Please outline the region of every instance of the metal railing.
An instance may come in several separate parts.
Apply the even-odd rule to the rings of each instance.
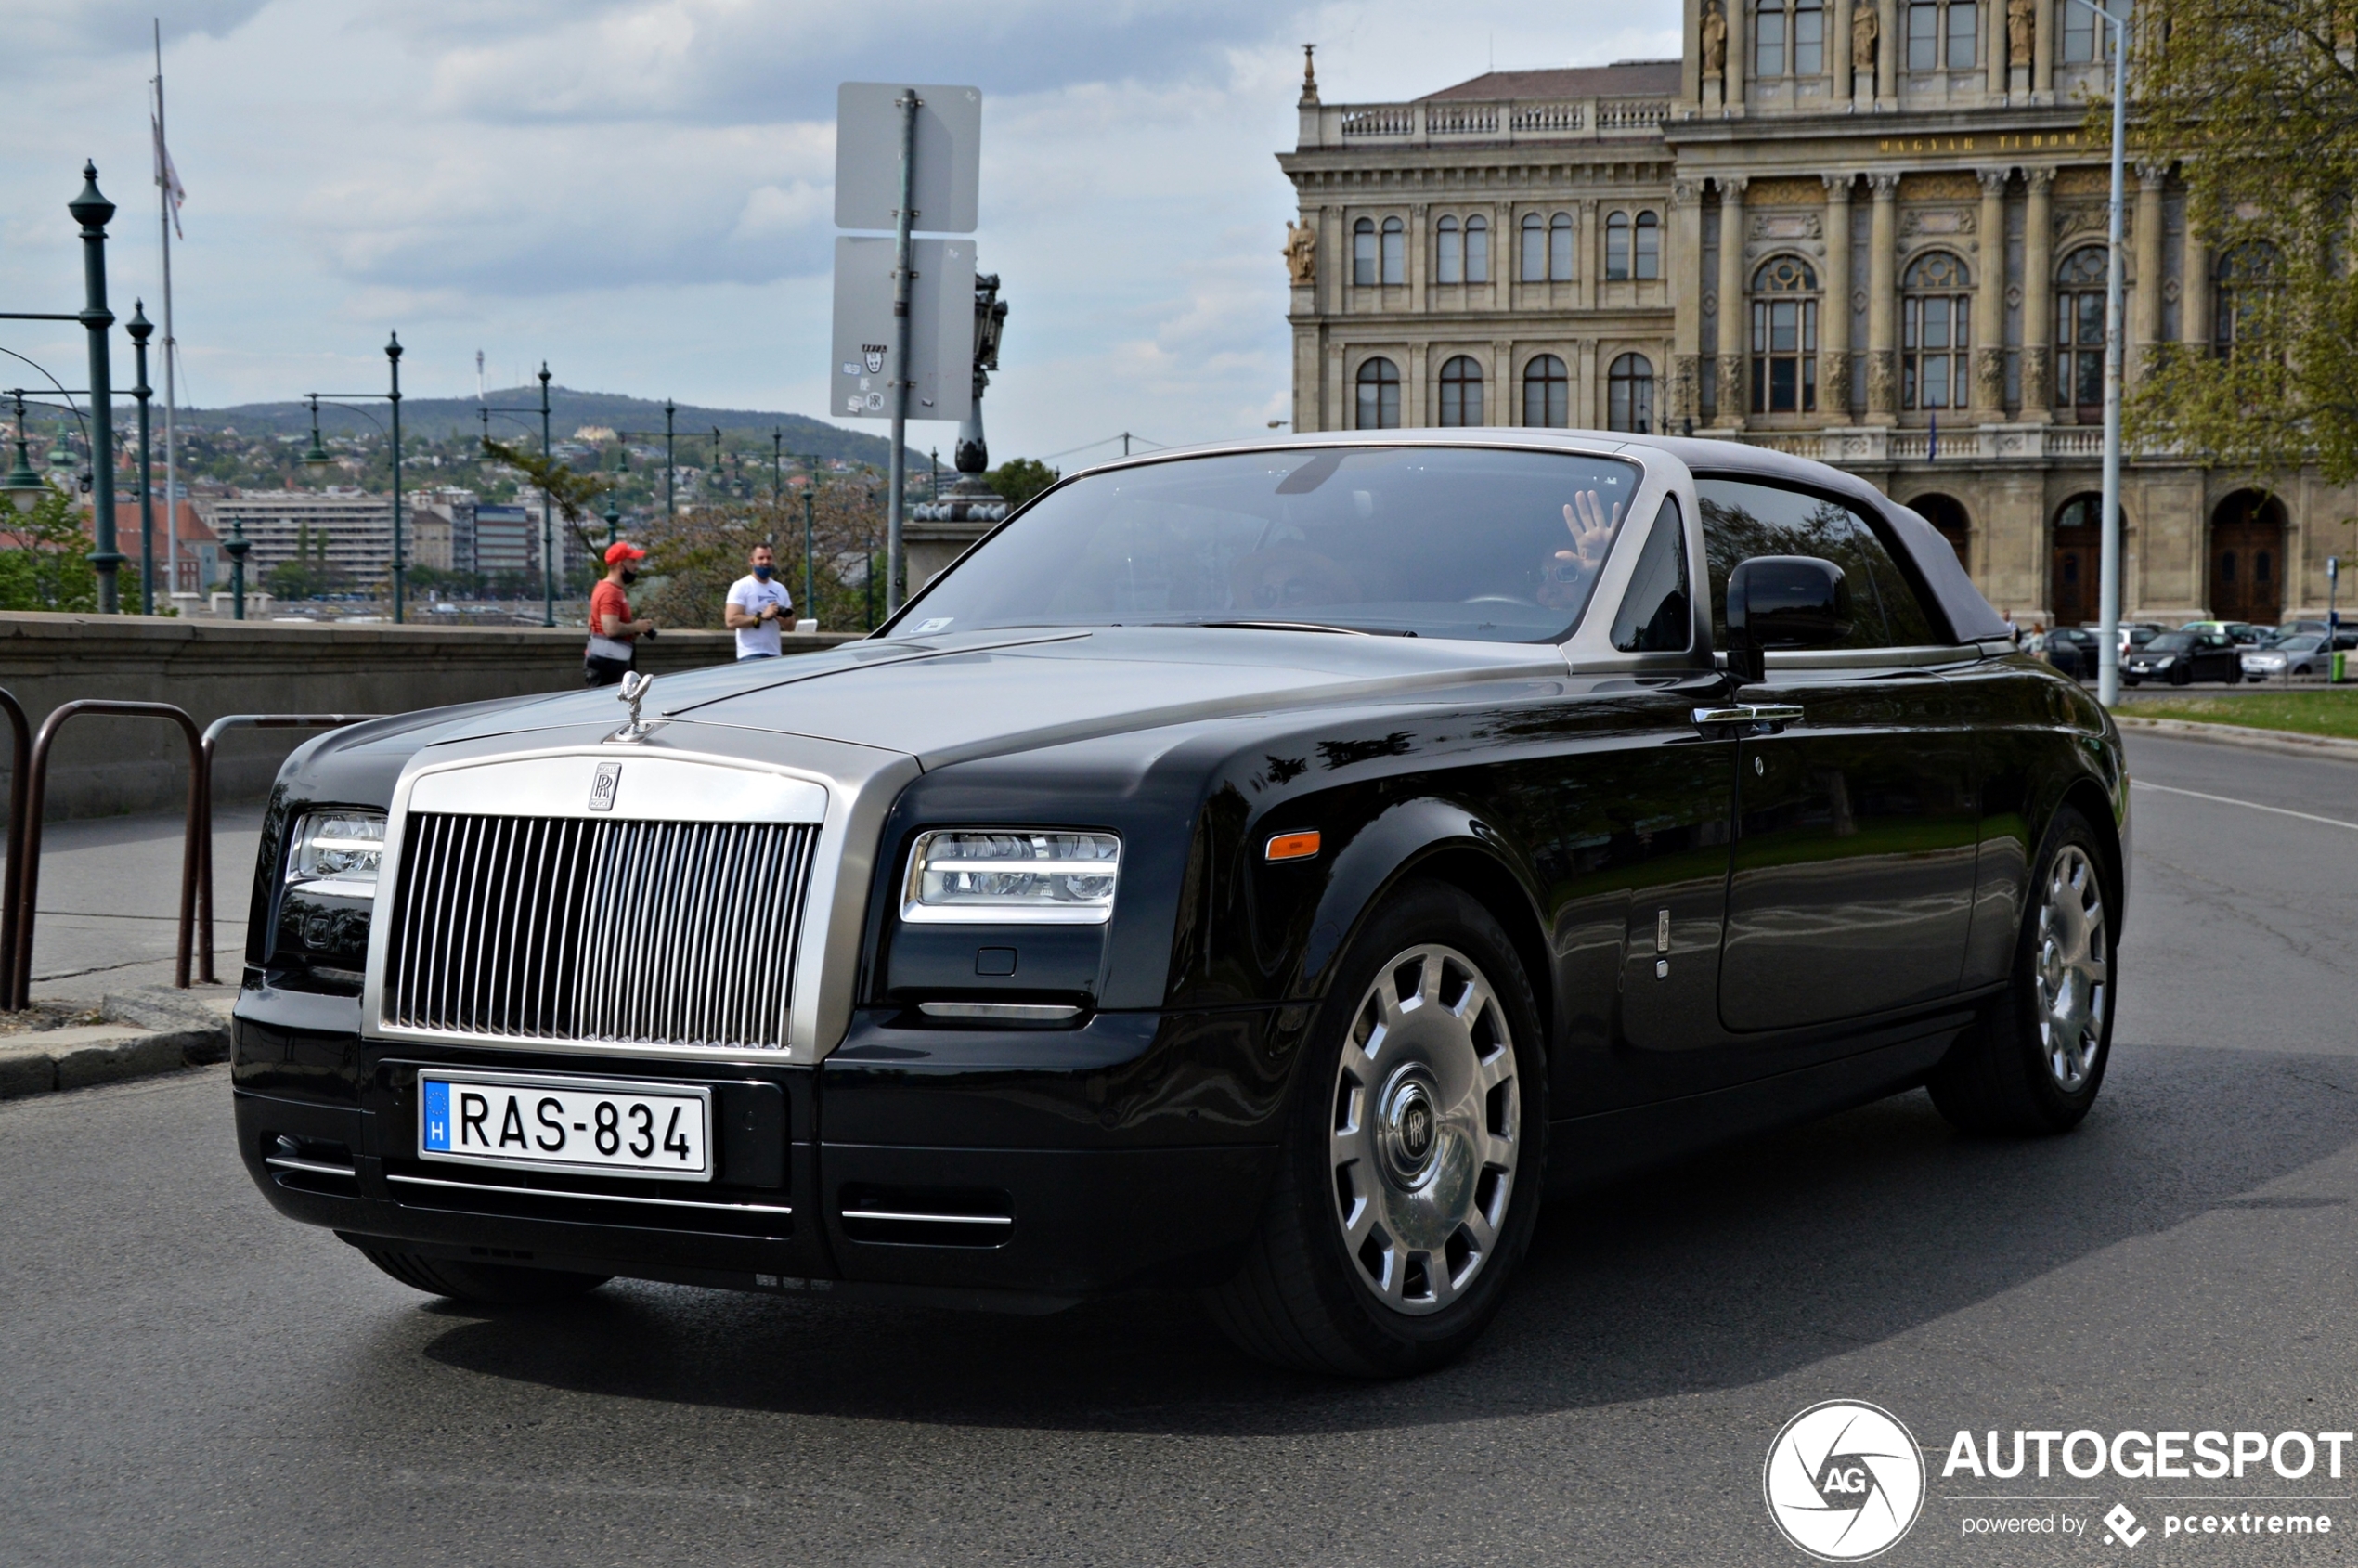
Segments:
[[[18,919],[18,900],[24,864],[23,843],[27,778],[32,747],[30,724],[23,708],[13,693],[0,688],[0,709],[5,711],[13,732],[12,771],[6,830],[5,879],[0,881],[0,1006],[14,1007]]]
[[[220,717],[204,729],[200,745],[199,769],[202,782],[201,814],[205,829],[200,851],[198,880],[199,984],[218,984],[215,970],[214,870],[213,863],[213,766],[217,742],[227,731],[238,728],[268,729],[333,729],[382,716],[358,714],[279,715],[243,714]],[[184,935],[181,968],[186,971],[186,943]]]
[[[16,793],[22,810],[6,876],[12,891],[6,918],[11,956],[6,1003],[10,1011],[28,1006],[47,767],[54,739],[66,721],[80,715],[163,719],[175,723],[183,731],[189,751],[189,780],[179,903],[175,985],[185,990],[190,983],[190,941],[201,848],[205,837],[203,810],[205,796],[201,737],[193,718],[176,706],[151,702],[80,699],[61,704],[44,720],[19,777],[25,782]]]

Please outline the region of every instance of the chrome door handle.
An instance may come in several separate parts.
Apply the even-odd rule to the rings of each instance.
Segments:
[[[1725,706],[1697,707],[1691,711],[1691,720],[1697,728],[1708,731],[1731,727],[1741,727],[1754,733],[1775,733],[1781,732],[1784,725],[1803,721],[1804,708],[1791,705],[1733,705]]]

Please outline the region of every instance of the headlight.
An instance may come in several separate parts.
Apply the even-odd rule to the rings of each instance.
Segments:
[[[946,830],[921,834],[912,852],[901,912],[903,920],[914,922],[1100,924],[1108,920],[1118,877],[1121,840],[1111,834],[999,830]]]
[[[308,894],[366,899],[374,897],[387,822],[382,813],[350,811],[309,812],[297,821],[285,876],[292,890]]]
[[[2149,661],[2152,667],[2157,668],[2167,667],[2174,662],[2174,655],[2158,655]]]

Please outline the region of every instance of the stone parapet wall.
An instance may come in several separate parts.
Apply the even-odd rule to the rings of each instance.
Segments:
[[[0,681],[22,705],[34,730],[63,702],[84,697],[166,702],[184,708],[201,725],[231,713],[386,713],[579,688],[585,633],[578,628],[468,628],[240,622],[0,612]],[[186,797],[185,745],[174,726],[156,721],[92,716],[74,719],[57,741],[49,771],[46,815],[53,819],[177,809]],[[235,731],[222,740],[214,776],[217,799],[256,798],[266,794],[280,762],[310,732]],[[733,636],[723,631],[667,631],[641,650],[640,668],[659,675],[732,660]],[[843,634],[784,637],[787,653],[808,652],[852,640]],[[9,747],[0,740],[0,774],[9,768]]]

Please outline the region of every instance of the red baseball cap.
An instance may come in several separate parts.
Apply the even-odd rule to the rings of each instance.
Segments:
[[[625,541],[618,540],[607,547],[603,558],[606,564],[610,565],[628,560],[643,559],[648,553],[645,550]]]

